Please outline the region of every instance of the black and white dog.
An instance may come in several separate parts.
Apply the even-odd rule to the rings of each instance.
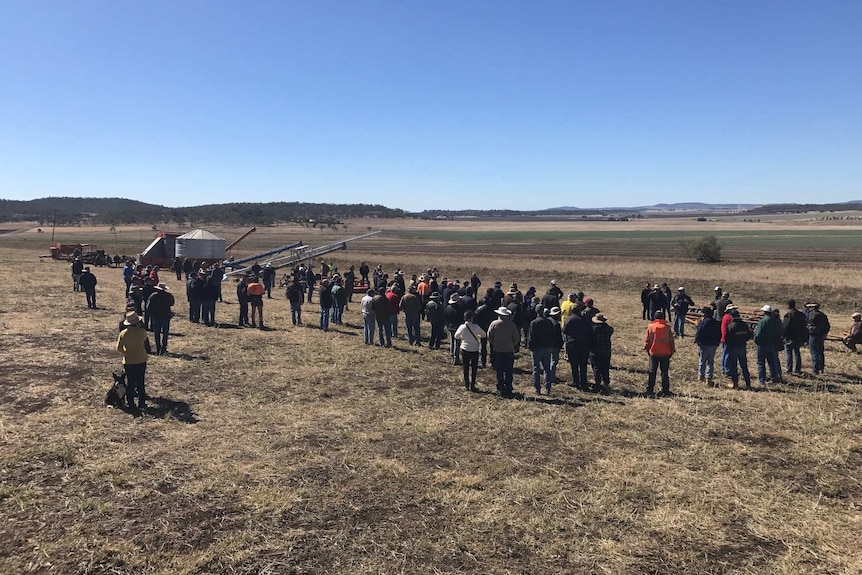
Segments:
[[[126,376],[125,372],[121,372],[119,375],[112,372],[114,383],[107,393],[105,399],[105,404],[114,407],[123,407],[126,397],[126,392],[127,388],[126,381]]]

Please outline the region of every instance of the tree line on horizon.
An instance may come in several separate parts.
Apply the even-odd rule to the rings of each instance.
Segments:
[[[124,198],[96,198],[51,197],[32,200],[0,200],[0,221],[36,221],[41,226],[52,225],[128,225],[132,224],[193,226],[206,223],[213,224],[246,226],[255,225],[265,226],[286,223],[333,225],[344,219],[363,218],[402,218],[451,219],[457,217],[492,218],[598,216],[610,216],[607,211],[594,209],[558,208],[539,210],[426,210],[416,213],[375,204],[336,204],[293,202],[250,203],[246,202],[172,208]],[[736,214],[764,215],[783,213],[832,212],[862,209],[862,202],[814,204],[772,204],[760,206]],[[626,215],[630,217],[643,217],[636,208],[631,208]]]

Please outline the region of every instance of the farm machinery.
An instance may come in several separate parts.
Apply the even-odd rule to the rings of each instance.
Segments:
[[[764,317],[765,313],[760,309],[738,307],[737,310],[742,320],[753,330],[761,319]],[[686,322],[695,326],[703,319],[703,315],[698,310],[689,310],[686,314]],[[843,338],[829,334],[826,338],[827,341],[842,341]]]

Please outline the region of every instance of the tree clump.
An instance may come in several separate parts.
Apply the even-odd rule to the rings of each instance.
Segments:
[[[718,240],[715,236],[704,236],[706,237],[686,242],[681,242],[683,248],[687,256],[700,262],[715,263],[721,261],[721,252],[722,248]]]

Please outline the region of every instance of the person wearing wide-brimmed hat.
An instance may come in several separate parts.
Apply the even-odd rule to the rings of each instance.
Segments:
[[[849,332],[843,336],[842,341],[847,348],[852,351],[858,353],[856,346],[857,344],[862,343],[862,314],[855,312],[851,315],[852,323]]]
[[[454,366],[460,364],[460,354],[458,350],[458,345],[454,335],[456,331],[463,322],[464,316],[464,311],[460,305],[460,296],[456,293],[451,293],[447,304],[444,309],[445,324],[450,336],[450,356]]]
[[[824,341],[829,332],[831,327],[827,315],[820,310],[819,302],[809,302],[805,304],[807,321],[809,351],[812,359],[812,371],[814,375],[822,373],[825,368],[825,360]]]
[[[553,378],[551,371],[551,349],[554,344],[554,333],[556,326],[550,318],[550,308],[537,308],[537,318],[531,321],[527,330],[526,343],[527,347],[531,352],[533,385],[537,394],[541,392],[542,375],[544,374],[544,385],[546,394],[550,394]]]
[[[601,313],[596,313],[590,320],[592,327],[592,332],[590,342],[590,360],[594,376],[594,390],[607,393],[610,389],[610,381],[609,376],[610,372],[612,345],[611,339],[615,329],[608,324],[607,318]]]
[[[150,316],[156,347],[156,355],[165,355],[167,351],[168,338],[170,326],[170,320],[173,314],[171,308],[175,302],[175,298],[169,291],[167,286],[163,283],[159,283],[155,288],[153,292],[148,299],[147,304],[147,311]]]
[[[698,347],[698,381],[706,381],[708,386],[712,387],[714,384],[714,356],[719,344],[721,343],[721,325],[714,317],[714,311],[712,306],[704,306],[701,310],[703,318],[697,325],[694,338],[694,342]]]
[[[93,309],[97,309],[96,304],[96,292],[97,278],[91,271],[89,266],[85,266],[83,271],[79,278],[79,287],[85,292],[87,301],[88,308]]]
[[[147,358],[148,337],[139,317],[135,311],[127,311],[124,322],[125,329],[118,336],[116,348],[123,356],[123,363],[127,378],[127,400],[130,408],[134,407],[134,397],[138,396],[138,408],[146,408],[145,377]]]
[[[675,337],[684,337],[685,326],[686,322],[686,315],[691,307],[696,306],[691,297],[686,293],[684,286],[677,287],[677,292],[670,303],[674,313],[674,319],[673,328]]]
[[[510,396],[512,392],[514,358],[520,346],[520,331],[511,319],[512,312],[505,307],[501,307],[494,311],[499,317],[490,324],[488,332],[488,343],[490,347],[491,362],[496,372],[498,392],[505,397]]]
[[[752,330],[746,321],[741,318],[736,306],[727,306],[725,317],[730,316],[731,320],[726,327],[725,340],[725,352],[726,356],[725,365],[731,382],[728,386],[738,390],[740,371],[744,380],[746,389],[751,389],[751,380],[747,362],[747,352],[746,345],[748,340],[752,338]]]

